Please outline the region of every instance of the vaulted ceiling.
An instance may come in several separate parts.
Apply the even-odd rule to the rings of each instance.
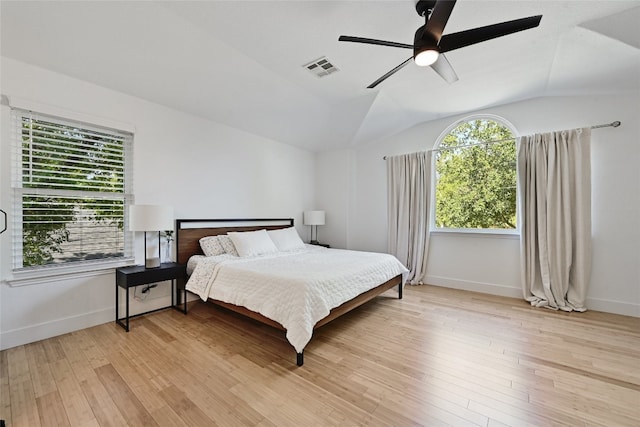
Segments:
[[[446,55],[460,78],[449,85],[431,69],[410,64],[372,90],[365,87],[412,55],[410,50],[337,41],[340,34],[412,44],[414,31],[424,23],[411,0],[378,1],[0,1],[1,55],[110,88],[278,141],[316,151],[351,147],[376,141],[424,121],[539,96],[607,94],[640,92],[640,1],[510,1],[458,0],[445,30],[444,34],[542,13],[540,27],[450,52]],[[340,70],[319,79],[302,66],[325,55]]]

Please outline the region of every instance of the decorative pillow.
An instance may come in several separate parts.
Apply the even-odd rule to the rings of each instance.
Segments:
[[[220,242],[219,236],[208,236],[200,239],[199,242],[205,256],[213,256],[220,255],[226,253]]]
[[[268,234],[271,239],[279,251],[284,252],[296,250],[305,248],[304,242],[302,240],[294,227],[288,227],[288,228],[273,230],[269,230]]]
[[[228,235],[233,243],[237,251],[239,256],[243,257],[260,255],[278,252],[278,248],[276,247],[265,229],[261,230],[244,232],[229,232]]]
[[[227,235],[220,235],[218,240],[222,247],[225,253],[235,256],[239,256],[238,252],[235,247],[233,242],[229,236]]]

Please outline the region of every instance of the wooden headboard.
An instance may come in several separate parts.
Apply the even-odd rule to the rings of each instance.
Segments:
[[[294,218],[277,218],[273,219],[176,219],[176,244],[177,262],[185,265],[192,255],[203,254],[199,241],[203,237],[225,234],[231,231],[253,231],[263,229],[278,229],[290,227],[294,225]]]

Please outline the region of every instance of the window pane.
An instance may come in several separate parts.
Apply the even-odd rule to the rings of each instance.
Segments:
[[[124,234],[123,222],[124,204],[123,200],[105,200],[85,198],[53,197],[25,194],[23,198],[23,267],[57,264],[68,262],[123,257],[124,253]]]
[[[22,126],[23,147],[22,152],[23,188],[51,188],[124,193],[124,138],[115,139],[113,135],[101,134],[69,126],[23,117]]]
[[[509,128],[493,120],[482,119],[466,122],[453,129],[442,141],[436,156],[436,190],[435,223],[438,228],[472,229],[516,229],[516,157],[515,140]]]

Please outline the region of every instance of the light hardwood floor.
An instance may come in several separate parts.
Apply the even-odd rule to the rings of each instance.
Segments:
[[[435,287],[406,287],[404,300],[396,300],[394,290],[318,330],[306,350],[304,367],[295,366],[295,354],[280,332],[201,302],[195,303],[187,316],[170,309],[134,319],[129,333],[111,323],[0,352],[0,416],[10,426],[68,425],[77,426],[281,426],[388,425],[397,426],[478,425],[485,426],[566,425],[639,426],[640,422],[640,319],[593,312],[565,313],[533,308],[523,301]]]

